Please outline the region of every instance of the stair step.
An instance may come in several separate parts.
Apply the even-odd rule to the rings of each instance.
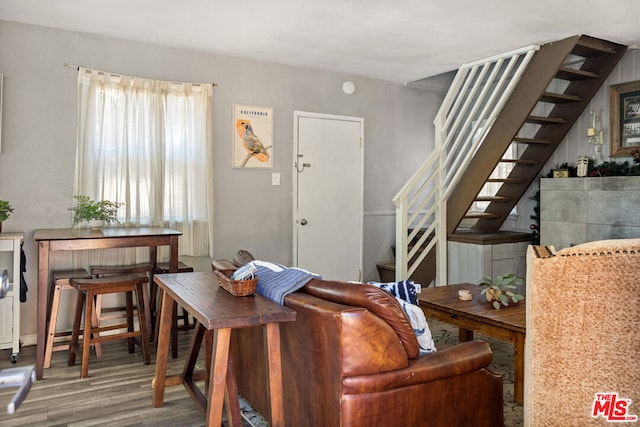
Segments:
[[[517,137],[512,140],[515,142],[527,144],[544,144],[548,145],[554,143],[550,140],[541,138],[523,138]]]
[[[470,229],[459,229],[448,236],[450,241],[483,245],[493,245],[507,243],[514,243],[527,241],[531,241],[531,234],[529,233],[506,231],[501,230],[492,232]]]
[[[567,67],[560,67],[557,72],[555,77],[559,79],[573,81],[579,80],[594,79],[598,79],[600,76],[597,74],[589,71],[585,71]]]
[[[556,104],[560,103],[579,102],[584,101],[581,97],[573,95],[564,94],[548,92],[544,92],[540,98],[540,101],[543,102],[556,103]]]
[[[465,220],[466,219],[489,219],[498,218],[498,215],[490,213],[482,212],[472,212],[464,215]]]
[[[536,160],[528,159],[502,159],[498,162],[505,163],[511,163],[519,165],[535,165],[540,163]]]
[[[395,262],[389,262],[387,263],[377,263],[376,266],[381,269],[396,271],[396,266]]]
[[[508,202],[514,199],[508,197],[494,196],[479,196],[474,199],[474,201],[485,202]]]
[[[376,265],[379,278],[381,282],[390,282],[395,281],[395,271],[396,269],[395,262],[390,262],[386,263],[377,263]]]
[[[554,124],[552,125],[559,124],[566,124],[567,120],[563,118],[555,117],[534,116],[531,116],[527,117],[526,122],[529,123],[545,125]]]
[[[487,182],[497,183],[512,184],[519,184],[523,182],[525,182],[521,179],[511,178],[490,178],[485,181]]]
[[[613,45],[604,41],[588,37],[583,36],[576,44],[576,45],[572,51],[572,54],[584,57],[590,57],[597,56],[600,54],[615,54],[616,50]]]

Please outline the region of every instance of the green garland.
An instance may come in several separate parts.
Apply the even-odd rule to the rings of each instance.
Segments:
[[[589,159],[589,161],[587,177],[625,176],[640,176],[640,165],[634,157],[634,164],[631,164],[627,161],[620,163],[606,161],[595,166],[592,159]],[[577,167],[566,162],[554,169],[568,169],[570,177],[577,177]],[[553,169],[547,173],[546,177],[551,178],[553,177]]]

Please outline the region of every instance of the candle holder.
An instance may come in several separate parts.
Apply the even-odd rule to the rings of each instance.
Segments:
[[[600,117],[591,109],[590,114],[592,117],[592,127],[587,129],[587,136],[589,144],[593,145],[595,152],[593,156],[594,163],[595,163],[601,160],[601,154],[603,143],[603,130],[599,126]]]

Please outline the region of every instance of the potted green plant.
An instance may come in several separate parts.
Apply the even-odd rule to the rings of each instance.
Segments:
[[[13,211],[13,208],[10,202],[4,200],[0,200],[0,233],[2,230],[2,225],[3,221],[4,221],[9,218],[9,217]]]
[[[502,307],[508,307],[511,303],[516,304],[525,299],[523,295],[514,292],[514,289],[516,289],[524,283],[524,279],[513,274],[506,274],[497,277],[494,281],[488,277],[483,277],[482,281],[478,284],[484,288],[481,293],[485,295],[488,301],[492,303],[493,307],[498,310]]]
[[[110,201],[108,200],[95,201],[88,196],[84,195],[76,195],[74,198],[76,202],[75,206],[68,210],[74,212],[73,221],[73,225],[75,226],[81,223],[88,223],[91,228],[100,228],[103,224],[119,223],[117,216],[117,211],[124,203]]]

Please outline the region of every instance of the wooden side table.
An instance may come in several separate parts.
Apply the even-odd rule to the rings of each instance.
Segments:
[[[281,356],[279,322],[294,321],[297,313],[258,294],[245,297],[235,297],[220,287],[217,275],[212,272],[185,273],[156,275],[153,280],[163,291],[155,377],[152,384],[154,389],[153,406],[158,407],[163,405],[165,387],[183,384],[199,408],[205,413],[207,426],[221,426],[223,403],[226,397],[229,425],[242,426],[235,377],[229,357],[231,331],[236,328],[262,326],[266,328],[272,422],[272,426],[284,426],[281,367]],[[168,353],[173,311],[176,303],[185,308],[196,320],[189,353],[182,374],[167,376]],[[206,371],[194,372],[195,363],[204,337],[206,347]],[[206,397],[195,385],[195,380],[206,380]]]
[[[524,366],[524,349],[526,333],[526,301],[522,302],[517,306],[495,310],[481,293],[482,288],[478,285],[467,283],[462,283],[432,288],[425,288],[418,296],[420,306],[427,317],[436,319],[457,326],[459,330],[459,341],[466,341],[472,340],[474,331],[494,338],[514,343],[514,399],[516,403],[523,404]],[[471,301],[466,301],[458,299],[458,291],[463,289],[470,291],[473,297]]]

